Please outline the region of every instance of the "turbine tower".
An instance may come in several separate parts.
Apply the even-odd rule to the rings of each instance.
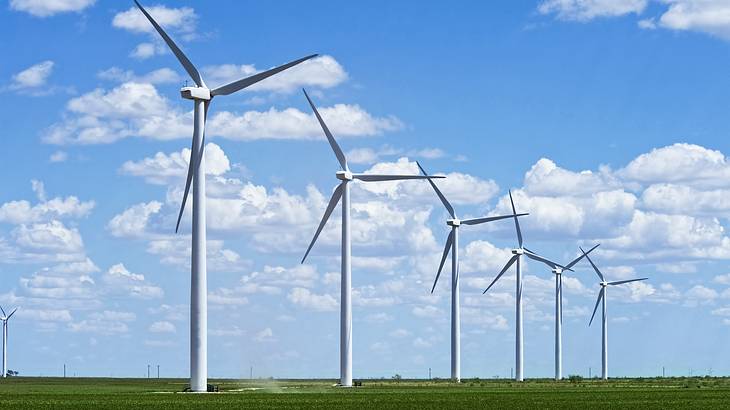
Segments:
[[[453,207],[446,198],[433,181],[429,180],[430,184],[452,218],[446,220],[446,224],[451,227],[451,231],[447,239],[439,267],[431,292],[433,294],[449,252],[451,252],[452,259],[451,268],[452,273],[451,280],[451,379],[457,382],[460,381],[460,302],[459,277],[459,256],[458,252],[459,236],[459,228],[461,224],[468,225],[476,225],[493,221],[515,217],[511,215],[486,217],[461,220],[457,217]],[[424,176],[429,176],[418,161],[417,164]],[[522,216],[529,215],[525,213],[516,216]]]
[[[515,296],[516,304],[516,313],[515,330],[516,334],[515,345],[515,381],[524,381],[523,366],[523,321],[522,298],[523,285],[522,281],[521,258],[523,255],[540,262],[566,270],[572,270],[560,265],[559,265],[531,251],[523,246],[523,239],[518,219],[519,214],[517,214],[513,199],[510,190],[509,195],[512,208],[518,242],[518,247],[512,250],[513,255],[507,263],[483,293],[487,292],[503,275],[513,264],[516,264],[516,292]]]
[[[301,262],[303,264],[309,253],[337,204],[342,198],[342,221],[341,256],[340,345],[340,386],[347,387],[352,387],[352,320],[351,297],[351,241],[350,228],[351,224],[350,211],[350,188],[349,183],[355,180],[371,182],[419,179],[445,178],[441,176],[400,175],[388,175],[353,173],[349,170],[345,156],[307,93],[303,90],[306,98],[316,117],[342,169],[336,172],[336,178],[341,181],[335,189],[313,238]]]
[[[608,356],[607,323],[607,311],[606,292],[608,286],[614,286],[627,283],[645,280],[649,278],[641,278],[609,282],[605,280],[604,276],[587,254],[582,248],[580,248],[598,276],[601,282],[599,283],[601,287],[594,310],[589,323],[589,327],[591,325],[596,313],[599,303],[602,303],[602,380],[608,380]]]
[[[220,95],[229,95],[316,56],[311,55],[289,63],[230,83],[211,90],[206,85],[200,73],[197,69],[161,27],[139,3],[135,0],[137,6],[150,22],[168,46],[195,83],[196,87],[185,87],[181,89],[181,97],[194,101],[194,122],[192,146],[184,193],[176,225],[177,233],[191,184],[193,185],[192,212],[191,300],[190,373],[190,389],[195,392],[207,392],[207,277],[206,254],[206,210],[204,149],[205,139],[205,126],[209,107],[213,97]]]
[[[2,321],[2,336],[3,340],[2,363],[2,376],[3,378],[7,377],[8,368],[7,365],[7,355],[8,333],[8,321],[18,309],[17,307],[11,311],[9,315],[7,315],[0,305],[0,312],[2,312],[2,317],[0,317],[0,321]]]
[[[551,269],[555,277],[555,380],[558,381],[562,379],[562,318],[563,314],[562,297],[562,275],[565,270],[569,270],[585,256],[600,245],[596,245],[584,254],[582,254],[563,267],[553,262],[546,263]]]

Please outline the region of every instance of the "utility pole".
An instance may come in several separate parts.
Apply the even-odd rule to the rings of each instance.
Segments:
[[[250,366],[250,380],[253,380],[253,366]]]
[[[160,376],[160,366],[158,363],[157,368],[157,377],[159,380]]]
[[[429,380],[431,380],[432,379],[431,374],[431,369],[429,366]]]
[[[515,378],[513,377],[513,373],[514,369],[512,367],[510,370],[510,379],[511,379]]]
[[[150,376],[150,366],[148,363],[147,368],[147,377],[149,380]]]
[[[666,367],[662,366],[662,377],[665,378],[665,368]]]
[[[64,362],[63,367],[63,377],[66,378],[66,365]]]
[[[592,377],[592,369],[593,368],[589,367],[589,379],[593,378]]]

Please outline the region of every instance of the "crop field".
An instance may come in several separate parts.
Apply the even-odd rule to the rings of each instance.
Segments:
[[[545,380],[531,380],[520,384],[504,380],[466,380],[458,385],[444,381],[405,380],[398,382],[386,380],[365,380],[362,387],[348,389],[334,388],[332,380],[211,380],[221,388],[219,393],[201,394],[181,393],[188,381],[180,379],[45,378],[11,378],[0,381],[0,408],[27,409],[191,409],[195,408],[236,409],[272,409],[287,408],[310,409],[422,409],[529,408],[533,409],[554,408],[566,409],[618,408],[653,409],[682,408],[710,409],[730,408],[730,378],[617,379],[606,382],[596,380],[566,381],[558,383]]]

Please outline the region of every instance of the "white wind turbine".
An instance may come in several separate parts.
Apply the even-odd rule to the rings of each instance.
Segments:
[[[468,225],[476,225],[493,221],[514,217],[514,215],[510,215],[486,217],[461,220],[457,217],[454,209],[443,194],[432,180],[428,180],[451,217],[445,223],[451,227],[451,231],[447,239],[439,267],[431,292],[433,293],[443,268],[446,259],[450,251],[452,256],[451,297],[451,378],[455,381],[460,381],[460,300],[459,277],[459,256],[458,252],[459,236],[459,228],[461,224]],[[428,176],[428,174],[417,161],[417,164],[423,175]],[[529,214],[525,213],[516,216],[524,216]]]
[[[601,272],[583,249],[581,247],[581,250],[588,260],[598,276],[601,282],[599,284],[601,287],[594,310],[589,323],[589,327],[591,325],[596,313],[599,303],[603,302],[602,305],[602,380],[608,380],[608,363],[607,316],[606,295],[607,287],[633,282],[645,280],[649,278],[641,278],[611,282],[607,282]]]
[[[206,236],[205,159],[203,154],[205,141],[205,126],[208,110],[213,97],[220,95],[229,95],[316,56],[311,55],[289,63],[230,83],[211,90],[206,85],[199,71],[145,9],[135,0],[135,3],[160,35],[195,83],[196,87],[185,87],[180,90],[182,98],[194,101],[194,124],[191,154],[184,193],[176,226],[177,233],[191,184],[193,185],[192,212],[191,302],[190,369],[190,389],[196,392],[207,391],[207,291]]]
[[[555,380],[562,380],[562,318],[563,314],[562,297],[562,275],[565,270],[569,270],[584,257],[600,245],[595,245],[593,248],[573,260],[564,267],[552,262],[543,262],[550,267],[555,276]]]
[[[8,368],[7,367],[7,356],[8,334],[8,321],[18,309],[17,307],[10,312],[7,316],[5,312],[0,306],[0,311],[3,315],[0,319],[2,322],[3,329],[2,330],[3,345],[2,358],[2,376],[3,378],[7,377]]]
[[[342,199],[342,216],[341,261],[340,340],[340,386],[347,387],[352,387],[352,320],[351,297],[351,241],[350,228],[351,224],[350,211],[350,188],[349,183],[354,180],[359,180],[365,182],[394,181],[399,180],[442,178],[444,176],[389,175],[353,173],[349,170],[345,156],[307,93],[303,90],[306,97],[342,169],[336,172],[336,178],[341,181],[335,189],[313,238],[301,262],[303,264],[338,202]]]
[[[503,275],[512,265],[516,263],[516,312],[515,329],[516,333],[515,348],[515,381],[524,381],[523,368],[523,326],[522,293],[523,289],[521,263],[521,256],[526,256],[532,259],[563,270],[573,270],[553,262],[531,251],[523,246],[523,239],[518,219],[519,214],[517,214],[513,199],[510,190],[509,195],[512,208],[518,242],[518,247],[512,250],[513,255],[507,263],[483,293],[487,292]]]

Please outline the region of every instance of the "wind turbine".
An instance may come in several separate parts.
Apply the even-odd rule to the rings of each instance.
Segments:
[[[205,164],[204,156],[205,128],[208,110],[213,97],[220,95],[228,95],[250,86],[269,77],[314,57],[316,54],[299,59],[286,64],[230,83],[211,90],[206,85],[200,73],[197,69],[161,27],[139,3],[135,0],[135,4],[152,24],[195,83],[196,87],[182,87],[181,92],[182,98],[194,101],[194,122],[192,146],[184,193],[176,225],[177,234],[191,184],[193,185],[191,287],[191,318],[190,387],[192,392],[207,392],[207,296],[206,229]]]
[[[524,381],[523,368],[523,324],[522,295],[523,287],[522,282],[521,259],[523,255],[547,265],[565,270],[572,270],[563,266],[553,262],[531,251],[523,246],[523,239],[518,219],[519,214],[517,214],[513,199],[510,190],[509,195],[512,208],[518,242],[518,247],[512,250],[513,255],[507,263],[483,293],[487,292],[503,275],[512,265],[516,263],[516,314],[515,329],[516,333],[515,348],[515,381]]]
[[[334,191],[319,225],[311,242],[301,262],[303,264],[338,202],[342,199],[342,218],[341,261],[340,340],[340,386],[347,387],[352,387],[352,321],[351,298],[351,241],[350,228],[351,224],[350,211],[350,188],[349,183],[354,180],[370,182],[420,179],[445,178],[441,176],[401,175],[391,175],[352,173],[348,167],[346,158],[306,91],[303,91],[342,169],[336,172],[336,178],[341,181]]]
[[[2,330],[3,343],[2,362],[2,376],[3,378],[7,377],[8,368],[7,367],[7,355],[8,333],[8,321],[18,309],[17,307],[11,311],[9,315],[7,315],[0,305],[0,311],[3,315],[0,319],[2,322],[3,329]]]
[[[459,258],[458,254],[459,234],[459,228],[461,224],[468,225],[476,225],[493,221],[515,217],[511,215],[486,217],[461,220],[457,217],[453,207],[446,198],[433,181],[429,180],[430,184],[452,218],[446,220],[446,224],[451,227],[451,231],[447,239],[439,267],[431,292],[433,294],[448,255],[451,251],[452,261],[451,300],[451,379],[458,382],[460,381],[460,301],[459,278]],[[429,176],[418,161],[417,164],[424,176]],[[525,213],[516,216],[524,216],[529,214]]]
[[[603,302],[602,305],[602,380],[608,380],[608,363],[607,316],[606,295],[607,287],[633,282],[645,280],[649,278],[641,278],[609,282],[605,280],[604,276],[587,254],[582,248],[580,248],[595,271],[601,282],[599,283],[601,287],[594,310],[589,323],[589,327],[591,325],[596,313],[599,303]]]
[[[563,267],[552,262],[546,263],[551,269],[555,276],[555,380],[557,381],[562,379],[562,318],[563,314],[562,299],[562,274],[565,270],[569,270],[584,257],[600,245],[596,245],[584,254],[582,254]]]

